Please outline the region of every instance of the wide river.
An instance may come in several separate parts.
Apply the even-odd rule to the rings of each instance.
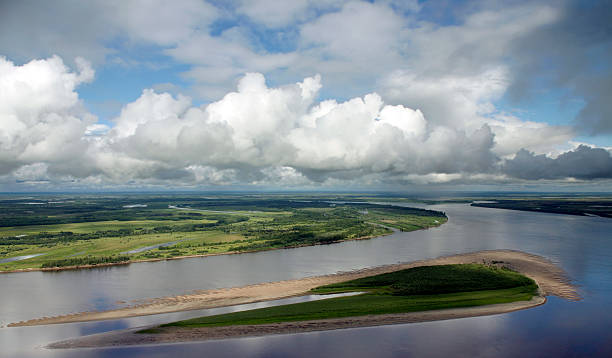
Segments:
[[[462,204],[446,204],[426,207],[446,212],[449,217],[448,223],[438,228],[406,233],[399,232],[387,237],[329,245],[247,254],[157,262],[77,271],[0,274],[0,325],[31,318],[122,306],[120,302],[188,293],[192,290],[226,287],[310,276],[486,249],[516,249],[545,256],[561,265],[579,287],[584,300],[571,302],[553,297],[543,306],[507,314],[424,323],[193,343],[106,349],[49,350],[41,348],[50,342],[79,336],[238,309],[228,308],[142,317],[110,321],[66,324],[34,327],[0,328],[0,357],[7,357],[211,357],[220,356],[283,357],[288,356],[309,357],[332,356],[336,357],[475,356],[500,357],[533,356],[612,356],[612,219],[525,212],[473,207]],[[261,303],[246,306],[260,308]]]

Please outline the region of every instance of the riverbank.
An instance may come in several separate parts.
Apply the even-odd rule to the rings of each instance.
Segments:
[[[142,303],[114,310],[87,312],[28,320],[9,324],[9,326],[26,326],[114,319],[200,309],[220,307],[280,299],[308,294],[310,290],[316,287],[419,266],[473,263],[485,263],[508,267],[535,280],[544,296],[553,295],[572,300],[580,299],[577,291],[563,270],[548,259],[519,251],[505,250],[490,250],[442,257],[434,259],[382,266],[353,271],[293,280],[277,281],[239,287],[197,291],[190,294],[153,299]]]
[[[27,272],[34,272],[38,271],[45,272],[54,272],[74,270],[99,268],[106,267],[128,265],[134,263],[155,262],[176,260],[192,258],[200,258],[224,255],[233,255],[259,252],[276,250],[289,249],[328,244],[304,244],[302,245],[296,245],[279,248],[267,248],[236,251],[231,251],[215,253],[188,255],[169,257],[142,259],[97,264],[77,265],[57,267],[35,268],[31,268],[0,271],[0,274]],[[367,240],[377,238],[388,236],[399,230],[382,225],[378,225],[382,227],[388,228],[393,231],[391,232],[379,235],[371,235],[344,240],[332,243],[331,244],[349,241]],[[422,229],[420,230],[425,230],[430,228]]]

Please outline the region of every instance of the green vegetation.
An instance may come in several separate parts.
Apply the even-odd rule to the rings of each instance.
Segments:
[[[389,314],[451,308],[467,307],[527,300],[537,293],[537,286],[533,280],[507,269],[475,264],[460,265],[428,266],[409,269],[316,288],[311,292],[320,293],[367,292],[362,294],[252,310],[198,318],[166,324],[159,327],[177,326],[182,327],[204,327],[272,323],[346,317],[379,314]],[[157,327],[140,333],[155,333],[160,331]]]
[[[130,257],[125,255],[118,256],[105,256],[99,257],[89,256],[77,258],[73,258],[58,260],[49,261],[45,262],[40,266],[43,268],[49,268],[70,266],[91,265],[95,265],[112,263],[127,262],[130,260]]]
[[[320,287],[313,289],[313,293],[321,294],[364,291],[404,296],[415,295],[430,295],[469,291],[492,290],[512,288],[522,286],[528,286],[534,284],[533,280],[515,272],[507,269],[475,264],[423,266],[354,280]]]
[[[391,233],[390,227],[405,231],[434,227],[446,222],[446,216],[442,212],[387,205],[377,205],[364,202],[351,203],[335,202],[336,197],[266,195],[256,196],[223,196],[207,197],[178,195],[86,196],[37,196],[33,198],[18,198],[9,195],[0,197],[0,271],[30,268],[62,267],[110,262],[120,256],[128,256],[130,261],[234,252],[246,252],[312,245],[328,244],[361,238],[370,238]],[[15,257],[35,254],[45,254],[23,260],[7,262],[1,261]]]
[[[486,201],[472,203],[472,206],[528,211],[552,213],[583,216],[590,215],[612,218],[612,199],[602,197],[600,198],[524,198],[502,199],[490,199]]]

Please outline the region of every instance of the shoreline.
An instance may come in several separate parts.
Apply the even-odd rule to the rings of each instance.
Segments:
[[[66,349],[79,348],[126,347],[138,345],[152,345],[202,341],[289,334],[343,329],[426,322],[501,314],[536,307],[544,304],[547,299],[543,296],[534,296],[532,300],[472,307],[447,309],[394,314],[374,315],[318,320],[288,322],[269,324],[195,328],[173,327],[166,327],[160,328],[160,333],[151,334],[147,333],[134,333],[144,327],[133,328],[126,330],[107,332],[53,343],[45,347],[49,349]]]
[[[513,250],[489,250],[441,257],[405,263],[394,264],[346,272],[289,280],[262,283],[239,287],[203,290],[188,294],[151,299],[139,304],[113,310],[84,312],[48,317],[37,318],[9,324],[7,327],[28,326],[116,319],[139,316],[228,306],[280,299],[308,294],[311,289],[320,286],[419,266],[470,263],[485,263],[508,267],[535,280],[543,296],[552,295],[571,300],[581,299],[565,272],[551,261],[543,257]]]
[[[214,253],[188,255],[172,257],[158,258],[142,259],[118,262],[110,263],[97,264],[79,265],[59,267],[39,268],[28,268],[5,271],[0,271],[0,274],[28,272],[54,272],[85,269],[91,269],[105,267],[128,265],[135,263],[152,262],[167,261],[194,258],[199,258],[226,255],[233,255],[251,253],[270,251],[322,245],[330,245],[328,244],[315,244],[313,245],[298,245],[279,248],[269,248],[257,250],[233,251]],[[330,243],[333,244],[352,241],[365,240],[387,236],[392,234],[392,233],[380,235],[360,237],[358,238],[343,240],[338,242]]]
[[[229,251],[225,252],[201,254],[187,255],[172,257],[158,258],[142,259],[118,262],[98,264],[78,265],[60,267],[38,268],[29,268],[9,270],[0,270],[0,274],[4,274],[30,272],[54,272],[87,269],[92,269],[106,267],[127,265],[135,263],[167,261],[194,258],[199,258],[226,255],[231,255],[251,253],[270,251],[322,245],[330,245],[328,244],[316,244],[312,245],[297,245],[278,248],[269,248],[252,250],[238,251]],[[388,236],[400,230],[388,227],[394,232],[380,235],[374,235],[354,238],[331,243],[332,244],[353,241],[366,240]],[[425,230],[441,226],[442,225],[414,230],[412,231]]]

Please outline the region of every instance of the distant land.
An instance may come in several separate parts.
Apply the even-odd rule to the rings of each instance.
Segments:
[[[491,199],[484,201],[477,201],[470,204],[473,206],[517,210],[539,212],[585,216],[596,216],[612,218],[612,198],[551,198],[536,198],[528,197],[526,198],[500,199]]]

